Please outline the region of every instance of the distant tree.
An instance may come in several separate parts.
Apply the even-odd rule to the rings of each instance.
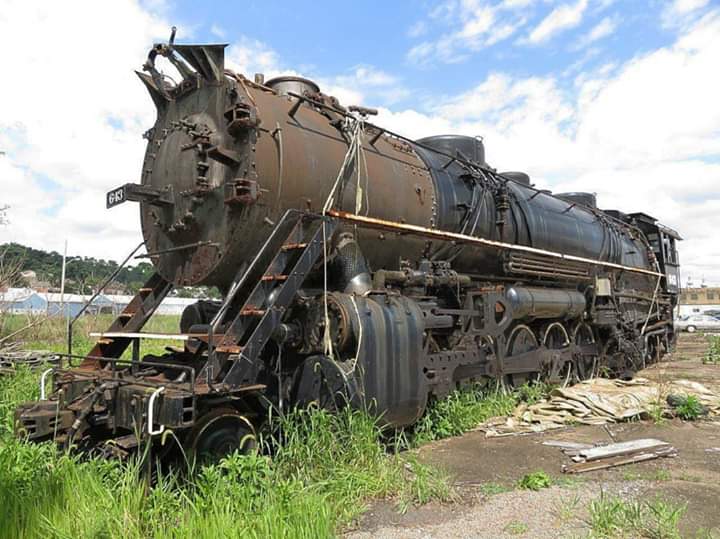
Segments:
[[[59,288],[62,269],[62,255],[54,251],[46,251],[28,247],[15,243],[0,245],[0,252],[5,252],[8,259],[22,259],[20,271],[33,270],[37,274],[38,280],[49,282],[51,286]],[[66,292],[88,293],[98,286],[118,268],[118,263],[111,260],[97,259],[93,257],[70,257],[66,272]],[[132,292],[136,292],[148,279],[154,270],[153,266],[145,261],[136,265],[123,268],[116,277],[116,282]]]
[[[8,247],[0,248],[0,288],[9,287],[20,283],[20,274],[22,270],[24,261],[22,257],[13,252]]]

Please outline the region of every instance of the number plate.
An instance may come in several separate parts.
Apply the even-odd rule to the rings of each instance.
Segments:
[[[125,185],[110,191],[106,194],[106,207],[109,208],[116,206],[126,201],[126,189]]]

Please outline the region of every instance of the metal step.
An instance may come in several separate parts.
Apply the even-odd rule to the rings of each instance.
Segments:
[[[125,309],[115,319],[108,329],[104,333],[132,333],[139,332],[165,297],[172,290],[173,285],[167,281],[158,273],[154,273],[134,297]],[[109,338],[103,335],[97,342],[86,358],[81,364],[81,368],[96,368],[100,366],[101,358],[116,359],[120,357],[131,343],[134,338],[125,336]]]
[[[267,264],[267,268],[248,295],[216,348],[217,353],[227,351],[233,346],[237,347],[238,360],[234,361],[222,379],[226,387],[236,388],[255,381],[259,366],[259,357],[274,331],[281,322],[285,312],[294,300],[305,279],[323,252],[323,237],[328,238],[332,236],[336,226],[334,221],[323,222],[320,218],[309,219],[302,215],[295,215],[296,221],[286,238]],[[257,255],[268,259],[272,253],[261,252]]]

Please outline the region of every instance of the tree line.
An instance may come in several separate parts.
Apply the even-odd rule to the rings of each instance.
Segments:
[[[51,288],[59,288],[61,284],[62,262],[62,254],[55,251],[46,251],[14,243],[0,244],[0,266],[17,268],[7,286],[28,286],[30,283],[20,275],[25,271],[34,271],[39,282],[47,282]],[[118,263],[112,260],[98,259],[93,257],[67,256],[65,290],[70,293],[88,294],[93,291],[118,268]],[[115,279],[116,285],[132,295],[143,285],[153,272],[153,266],[147,262],[141,262],[135,265],[123,268]]]

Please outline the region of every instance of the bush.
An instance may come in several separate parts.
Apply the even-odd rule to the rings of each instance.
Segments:
[[[552,480],[548,474],[542,470],[538,470],[522,477],[518,484],[519,488],[538,491],[544,488],[549,488],[552,484]]]
[[[675,407],[675,411],[678,417],[684,420],[695,420],[708,412],[695,395],[681,396],[678,403]]]

